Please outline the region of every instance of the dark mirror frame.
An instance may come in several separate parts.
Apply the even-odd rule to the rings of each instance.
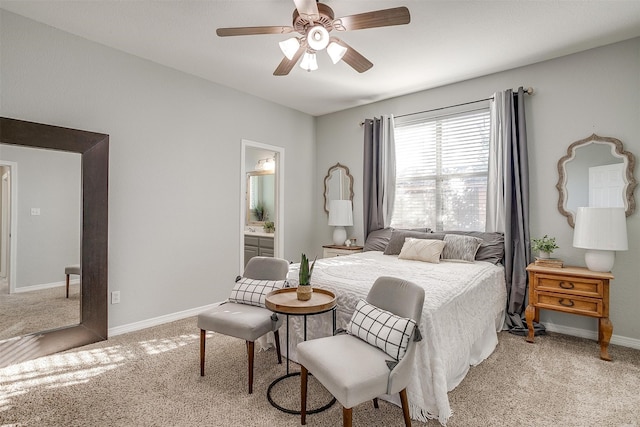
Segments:
[[[36,123],[3,117],[0,117],[0,143],[39,148],[81,153],[82,209],[80,324],[76,325],[27,335],[0,341],[0,367],[73,348],[107,339],[108,327],[108,187],[109,155],[109,135]]]

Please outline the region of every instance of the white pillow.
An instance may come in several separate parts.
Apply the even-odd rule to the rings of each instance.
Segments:
[[[442,253],[442,258],[446,260],[452,260],[468,262],[474,262],[476,254],[483,240],[477,237],[452,234],[446,234],[443,239],[445,243],[445,247]]]
[[[446,243],[442,240],[406,238],[399,255],[398,256],[399,259],[414,260],[422,261],[432,263],[439,263],[441,253],[442,253]]]
[[[415,320],[400,317],[389,312],[376,307],[361,299],[358,302],[354,313],[347,327],[347,333],[351,334],[381,349],[395,360],[398,361],[405,355],[409,342],[413,334],[416,324]]]
[[[262,307],[266,308],[265,301],[267,294],[274,290],[283,288],[287,286],[288,282],[285,280],[273,281],[275,280],[261,280],[246,278],[240,278],[234,286],[228,301],[238,303]]]

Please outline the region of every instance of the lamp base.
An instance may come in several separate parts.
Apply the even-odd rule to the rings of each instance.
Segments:
[[[605,250],[587,250],[585,254],[585,262],[589,270],[599,272],[610,272],[613,267],[615,259],[615,251]]]
[[[333,241],[334,245],[344,245],[345,242],[347,238],[347,234],[345,228],[341,226],[335,226],[333,234]]]

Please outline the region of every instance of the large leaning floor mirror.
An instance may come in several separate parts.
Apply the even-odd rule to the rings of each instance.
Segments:
[[[107,339],[107,253],[108,135],[0,117],[0,175],[2,179],[0,190],[0,344],[0,367],[102,340]]]

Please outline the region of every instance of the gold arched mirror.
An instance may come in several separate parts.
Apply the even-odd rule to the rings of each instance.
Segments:
[[[575,216],[578,207],[588,206],[595,207],[624,207],[628,217],[635,211],[635,204],[634,191],[637,184],[634,174],[635,158],[633,154],[624,150],[622,142],[616,138],[600,136],[593,134],[586,138],[572,143],[567,150],[567,154],[559,160],[558,165],[559,178],[556,187],[559,193],[558,210],[566,217],[570,226],[574,228]]]
[[[330,200],[348,200],[353,201],[354,194],[353,189],[353,178],[349,171],[349,168],[339,163],[330,167],[324,181],[324,209],[327,214],[329,213],[329,206]]]

